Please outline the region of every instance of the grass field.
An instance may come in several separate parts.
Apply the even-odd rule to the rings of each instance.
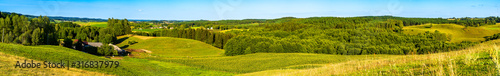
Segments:
[[[83,26],[90,26],[103,27],[107,27],[107,22],[82,22],[76,21],[78,22],[72,22]]]
[[[186,43],[198,42],[200,41],[192,41],[188,39],[184,42],[172,42],[175,41],[183,41],[177,38],[159,37],[131,36],[122,36],[118,38],[128,38],[124,41],[135,41],[139,42],[128,47],[133,47],[137,49],[158,49],[156,50],[150,50],[154,52],[148,55],[144,55],[141,58],[163,62],[168,62],[181,64],[202,69],[227,72],[244,75],[254,75],[258,76],[267,75],[309,75],[309,71],[313,75],[359,75],[360,73],[369,75],[374,74],[381,74],[378,72],[383,72],[383,74],[392,75],[406,75],[408,71],[395,71],[394,73],[390,72],[394,70],[395,65],[399,70],[407,68],[413,68],[418,67],[413,64],[426,64],[430,68],[422,67],[419,68],[431,69],[423,72],[412,74],[426,74],[430,72],[435,75],[435,65],[447,65],[444,61],[454,62],[456,66],[460,66],[465,68],[455,67],[457,71],[462,71],[455,74],[463,74],[468,75],[473,72],[468,70],[486,69],[486,72],[478,72],[475,74],[497,74],[495,73],[486,73],[495,70],[495,68],[488,68],[496,65],[486,64],[479,65],[477,64],[469,64],[475,67],[464,67],[464,64],[456,64],[459,63],[463,63],[464,57],[466,55],[477,55],[482,57],[471,58],[479,61],[477,63],[491,63],[491,60],[488,61],[486,52],[475,48],[491,48],[492,46],[485,47],[493,43],[490,42],[477,45],[481,47],[473,47],[467,51],[450,52],[425,55],[336,55],[318,54],[296,53],[260,53],[236,56],[222,56],[214,54],[210,55],[202,54],[185,54],[186,52],[171,52],[176,50],[165,51],[165,49],[186,48],[184,47],[173,46],[174,48],[168,46],[177,45],[182,45]],[[440,61],[432,60],[438,58],[445,58]],[[409,69],[412,71],[420,71],[422,70]],[[155,53],[155,51],[160,51],[164,53]],[[450,59],[454,59],[458,61],[450,61]],[[384,69],[373,69],[375,68],[386,68]],[[389,69],[389,72],[383,71]],[[199,51],[207,51],[205,50],[196,50]],[[125,44],[117,44],[123,46]],[[165,48],[157,48],[162,46]],[[481,61],[482,58],[485,61]],[[335,73],[329,73],[333,71]]]
[[[329,64],[325,64],[321,67],[308,69],[287,69],[269,70],[243,74],[239,74],[242,75],[252,76],[275,75],[298,76],[315,76],[338,75],[390,75],[388,76],[397,75],[452,75],[465,76],[469,75],[478,76],[489,76],[496,75],[500,74],[500,64],[498,64],[498,57],[500,52],[499,48],[500,46],[494,44],[499,44],[500,40],[495,40],[495,41],[483,43],[473,47],[467,49],[456,51],[441,53],[430,54],[422,55],[405,55],[389,57],[384,59],[376,59],[353,61],[348,61],[339,63]]]
[[[257,26],[261,23],[251,23],[247,24],[243,24],[235,25],[236,26]]]
[[[293,53],[260,53],[247,55],[235,56],[222,56],[224,51],[199,41],[188,39],[175,38],[165,37],[156,37],[134,36],[127,35],[118,37],[118,39],[125,40],[117,45],[121,47],[125,47],[128,49],[145,49],[153,52],[149,55],[143,55],[145,59],[167,62],[177,63],[189,66],[196,67],[204,69],[229,72],[234,73],[246,73],[266,70],[279,69],[298,69],[323,66],[321,65],[314,65],[316,64],[337,63],[352,60],[358,60],[377,59],[395,56],[396,55],[375,55],[377,56],[369,55],[337,55],[315,54]],[[139,43],[130,45],[127,43],[125,43],[129,41],[135,41]]]
[[[192,57],[174,58],[155,56],[155,55],[145,58],[148,59],[183,64],[190,66],[211,70],[223,71],[240,74],[267,70],[284,69],[306,69],[318,67],[325,66],[321,64],[332,64],[350,61],[366,60],[387,58],[390,57],[399,57],[395,55],[336,55],[316,54],[294,53],[257,53],[255,54],[244,55],[238,56],[212,57]]]
[[[38,46],[26,46],[15,44],[10,44],[0,43],[0,52],[11,55],[14,55],[27,58],[32,59],[39,61],[61,61],[59,60],[68,61],[103,61],[112,60],[120,62],[120,67],[116,68],[85,68],[81,69],[91,72],[100,72],[105,74],[118,75],[184,75],[182,76],[191,75],[232,75],[232,73],[223,72],[217,71],[213,71],[196,68],[173,63],[150,60],[125,57],[122,59],[110,59],[102,57],[89,54],[75,50],[63,47],[57,46],[48,45]]]
[[[433,32],[436,30],[437,30],[442,33],[452,34],[452,38],[451,42],[471,41],[477,42],[484,41],[484,36],[490,36],[497,33],[500,33],[500,24],[492,25],[488,25],[477,27],[469,27],[465,28],[464,26],[453,24],[432,24],[428,23],[430,24],[426,24],[414,26],[409,26],[402,28],[405,30],[404,33],[411,34],[425,33],[427,31]]]
[[[101,75],[99,76],[108,75],[102,73],[86,71],[87,70],[82,70],[74,68],[67,69],[65,68],[21,68],[14,68],[16,67],[11,65],[15,65],[17,61],[21,62],[22,63],[25,61],[23,60],[28,60],[29,62],[34,59],[28,59],[26,58],[13,55],[11,55],[0,52],[0,74],[5,75],[10,75],[8,76],[16,75],[14,76],[21,75],[43,75],[41,76],[50,75]],[[34,61],[34,63],[44,63],[41,61]]]
[[[219,49],[203,42],[198,41],[196,40],[179,38],[165,37],[154,37],[136,36],[124,35],[126,36],[121,36],[117,38],[120,40],[124,40],[124,41],[116,45],[118,46],[127,49],[145,49],[151,51],[155,54],[170,57],[172,56],[177,57],[182,56],[180,57],[191,56],[222,56],[224,52],[222,49]],[[139,42],[131,45],[127,43],[130,41],[134,41]]]
[[[134,29],[132,30],[133,32],[136,31],[147,32],[151,32],[161,30],[163,29]]]

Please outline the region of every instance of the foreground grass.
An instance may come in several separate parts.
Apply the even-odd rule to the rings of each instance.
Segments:
[[[247,73],[267,70],[282,69],[305,69],[319,67],[324,66],[316,64],[338,63],[348,61],[369,60],[374,59],[378,59],[390,57],[398,57],[394,55],[336,55],[316,54],[294,53],[257,53],[255,54],[242,55],[236,56],[214,57],[188,57],[176,58],[162,57],[159,55],[154,55],[146,58],[146,59],[177,63],[184,64],[190,66],[211,70],[224,71],[234,73]]]
[[[17,62],[18,61],[22,63],[24,60],[28,60],[30,61],[34,59],[29,59],[22,57],[11,55],[0,52],[0,74],[5,75],[10,75],[8,76],[17,75],[59,75],[99,75],[101,76],[106,74],[101,73],[82,70],[74,68],[66,69],[68,68],[15,68],[15,66],[14,66]],[[34,61],[34,63],[43,63],[43,61]]]
[[[185,66],[178,64],[165,62],[161,62],[152,60],[141,59],[126,57],[122,58],[124,59],[118,60],[113,61],[120,61],[120,66],[117,68],[83,68],[82,70],[105,73],[105,74],[120,75],[233,75],[230,73],[200,69],[192,67]],[[40,46],[26,46],[15,44],[10,44],[0,43],[0,52],[7,54],[14,55],[27,58],[32,59],[39,61],[61,61],[59,60],[68,61],[105,61],[112,60],[104,57],[96,56],[75,50],[63,47],[57,46],[46,45]],[[12,66],[14,65],[9,65]]]
[[[193,57],[194,56],[222,56],[225,50],[219,49],[203,42],[198,41],[196,40],[179,38],[165,37],[155,37],[135,36],[126,35],[124,36],[118,37],[119,40],[125,40],[118,44],[116,44],[120,47],[127,49],[143,49],[151,51],[154,54],[165,56],[180,57],[184,57],[189,56]],[[129,41],[135,41],[138,43],[132,44],[128,44]]]
[[[495,45],[500,43],[500,40],[493,40],[495,41],[486,42],[470,48],[462,50],[449,52],[421,55],[406,55],[397,57],[395,56],[390,58],[382,59],[377,59],[357,61],[350,61],[339,63],[329,64],[325,64],[325,66],[317,68],[294,70],[284,69],[286,70],[269,70],[257,72],[242,74],[243,75],[259,76],[266,75],[283,75],[306,76],[315,76],[338,75],[453,75],[466,76],[470,75],[475,76],[487,76],[496,75],[500,74],[498,60],[498,56],[499,50],[495,48],[500,47],[499,45]]]
[[[492,25],[488,25],[477,27],[469,27],[465,28],[464,26],[453,24],[432,24],[428,23],[430,24],[426,24],[414,26],[409,26],[402,28],[405,30],[404,33],[409,34],[413,34],[424,33],[427,31],[433,32],[436,30],[437,30],[442,33],[452,34],[452,38],[451,42],[471,41],[476,42],[484,41],[484,36],[490,36],[497,33],[500,33],[500,29],[496,29],[500,27],[500,24]]]
[[[494,64],[487,52],[477,52],[479,53],[465,54],[467,55],[452,56],[448,57],[446,56],[441,56],[444,58],[439,58],[427,60],[419,60],[401,64],[394,64],[389,66],[385,66],[380,68],[375,69],[365,70],[358,72],[350,73],[353,75],[452,75],[463,75],[482,76],[486,76],[497,75],[496,69],[493,67],[496,67],[496,64]]]

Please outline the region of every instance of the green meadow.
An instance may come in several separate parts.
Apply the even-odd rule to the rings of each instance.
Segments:
[[[217,48],[205,43],[198,41],[190,39],[177,38],[165,37],[155,37],[137,36],[133,36],[128,35],[124,36],[118,37],[118,40],[124,40],[124,41],[116,45],[125,49],[143,49],[151,51],[153,55],[154,54],[165,56],[179,57],[190,56],[222,56],[224,52],[224,50],[220,49]],[[130,40],[131,41],[138,42],[134,44],[129,44]]]
[[[82,22],[76,21],[78,22],[72,22],[78,24],[82,26],[89,26],[102,27],[107,27],[107,22]]]
[[[307,65],[323,64],[332,63],[336,63],[343,62],[351,60],[359,60],[378,59],[390,57],[397,57],[397,55],[338,55],[316,54],[294,53],[260,53],[247,55],[235,56],[222,56],[224,50],[216,48],[208,44],[199,41],[188,39],[165,37],[157,37],[135,36],[127,35],[129,36],[122,36],[117,38],[121,39],[125,39],[122,43],[116,44],[122,47],[126,47],[126,49],[144,49],[153,52],[147,55],[142,54],[140,58],[159,61],[176,63],[190,66],[205,69],[212,70],[221,71],[239,74],[246,73],[268,70],[279,69],[288,69],[292,68],[307,69]],[[130,45],[127,42],[130,41],[136,41],[137,43]],[[323,65],[315,65],[318,67]]]
[[[134,29],[131,31],[135,31],[146,32],[151,32],[161,30],[163,29]]]
[[[307,75],[448,75],[452,74],[457,75],[495,75],[497,70],[496,68],[498,64],[493,63],[492,58],[498,58],[498,54],[499,50],[494,48],[500,47],[500,46],[492,45],[500,43],[500,41],[496,40],[478,45],[467,49],[450,52],[422,55],[340,55],[315,54],[299,53],[260,53],[235,56],[229,56],[209,55],[203,54],[195,56],[188,54],[182,54],[182,52],[175,52],[172,50],[169,52],[164,52],[168,50],[149,50],[153,53],[139,57],[140,58],[162,62],[166,62],[175,63],[198,68],[209,70],[225,72],[241,75],[261,76],[264,75],[296,75],[300,76]],[[182,41],[182,39],[175,38],[157,37],[133,36],[126,36],[130,37],[124,41],[137,41],[139,42],[128,47],[143,47],[140,49],[156,49],[154,45],[161,45],[167,47],[172,44],[183,45],[178,43],[182,43],[199,42],[186,39],[186,42],[171,42],[171,40],[178,41]],[[166,43],[157,42],[157,43],[146,41],[151,39],[153,40],[157,39],[161,41],[170,41]],[[209,51],[207,50],[191,50],[194,51]],[[183,47],[171,46],[178,49]],[[151,46],[145,46],[146,43]],[[174,49],[172,48],[165,48],[168,49]]]
[[[34,60],[39,61],[61,61],[59,60],[68,61],[119,61],[120,66],[116,68],[77,68],[91,72],[97,72],[106,74],[119,75],[181,75],[185,76],[190,75],[233,75],[232,73],[216,71],[206,70],[174,63],[151,60],[142,59],[127,57],[123,57],[123,59],[111,59],[100,56],[91,55],[77,50],[70,49],[65,47],[48,45],[36,46],[25,46],[17,44],[12,44],[0,43],[0,52],[7,54],[23,57]],[[37,75],[39,74],[34,74]]]
[[[449,52],[431,54],[421,55],[402,55],[394,56],[378,59],[359,60],[355,60],[337,63],[328,63],[321,67],[305,69],[284,69],[268,70],[264,71],[241,74],[238,75],[245,76],[281,75],[292,76],[316,76],[339,75],[358,76],[383,75],[387,75],[391,76],[398,75],[429,75],[433,76],[440,75],[455,75],[462,76],[466,75],[483,76],[491,76],[500,74],[500,66],[498,58],[500,55],[500,46],[495,44],[500,44],[500,40],[496,40],[484,43],[466,49]]]

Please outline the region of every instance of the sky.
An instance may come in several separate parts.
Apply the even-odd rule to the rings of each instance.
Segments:
[[[14,12],[23,14],[49,16],[79,17],[90,18],[100,18],[107,19],[107,18],[157,20],[217,20],[240,19],[272,19],[284,17],[296,17],[300,18],[315,17],[344,17],[367,16],[375,16],[388,15],[404,17],[448,18],[455,17],[475,17],[500,16],[500,0],[0,0],[0,11],[7,12]]]

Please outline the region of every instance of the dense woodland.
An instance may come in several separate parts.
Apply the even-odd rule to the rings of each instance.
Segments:
[[[226,20],[212,21],[202,20],[190,21],[180,22],[169,24],[164,24],[161,26],[166,26],[171,27],[180,28],[180,29],[192,27],[201,27],[208,28],[212,27],[212,29],[216,29],[225,30],[232,28],[248,28],[245,26],[239,26],[242,24],[260,23],[263,23],[267,20],[263,19],[245,19],[243,20]]]
[[[375,54],[423,54],[449,51],[457,49],[461,49],[476,44],[471,42],[451,43],[445,42],[451,39],[450,35],[445,34],[438,31],[434,33],[429,32],[417,35],[409,35],[401,33],[403,25],[405,27],[404,21],[389,18],[385,20],[376,20],[371,18],[357,17],[348,18],[328,17],[312,17],[314,18],[296,19],[291,18],[279,20],[282,22],[280,23],[269,23],[261,25],[263,28],[246,31],[231,31],[228,33],[233,33],[238,35],[227,42],[224,49],[226,50],[226,55],[231,56],[263,52],[286,53],[314,53],[329,54],[352,55]]]
[[[405,26],[418,25],[424,24],[427,23],[443,24],[446,23],[456,24],[471,27],[476,27],[486,25],[491,25],[500,22],[500,17],[492,17],[494,16],[483,18],[472,18],[468,17],[460,18],[452,18],[448,19],[438,18],[405,18],[401,17],[385,16],[366,16],[363,18],[368,18],[376,20],[385,20],[390,19],[401,20]]]
[[[43,17],[41,16],[37,18],[28,18],[22,15],[20,15],[13,13],[9,15],[4,15],[2,12],[2,18],[0,18],[0,26],[2,35],[2,39],[1,39],[3,43],[16,43],[26,45],[42,45],[40,44],[51,45],[58,44],[57,42],[58,36],[53,32],[56,32],[55,27],[54,29],[55,24],[51,23],[48,17]]]
[[[81,43],[85,41],[92,42],[101,42],[104,44],[112,43],[116,41],[116,36],[131,33],[129,23],[126,19],[122,20],[114,19],[108,19],[108,27],[104,28],[97,27],[83,26],[78,25],[71,22],[51,23],[51,21],[48,17],[44,16],[40,16],[36,18],[29,18],[25,16],[14,13],[1,13],[0,22],[0,27],[2,36],[1,41],[4,43],[11,43],[27,45],[59,45],[71,48],[75,47],[74,49],[78,50],[87,51],[94,54],[101,55],[109,55],[111,54],[99,53],[98,54],[97,49],[89,49],[83,50]],[[109,48],[111,47],[105,46],[101,48]],[[77,39],[75,43],[72,39]],[[106,53],[113,53],[111,51]]]

